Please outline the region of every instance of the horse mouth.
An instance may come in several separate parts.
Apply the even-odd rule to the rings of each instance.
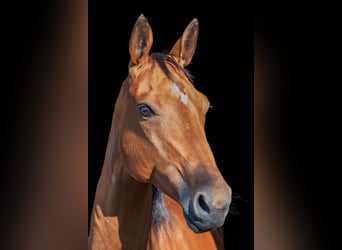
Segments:
[[[194,220],[186,213],[184,213],[184,216],[186,221],[188,225],[192,230],[193,231],[196,233],[201,233],[209,230],[203,230],[198,226],[196,224]]]

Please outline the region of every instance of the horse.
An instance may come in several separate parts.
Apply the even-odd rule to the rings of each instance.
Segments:
[[[207,112],[210,106],[208,98],[195,88],[193,77],[186,68],[192,60],[196,47],[199,28],[198,18],[194,18],[168,52],[151,52],[153,41],[152,29],[146,17],[142,13],[135,22],[129,41],[129,54],[128,75],[123,82],[116,101],[102,171],[98,181],[91,216],[87,248],[92,250],[115,249],[197,249],[224,249],[223,227],[230,207],[232,191],[217,167],[214,156],[206,136],[204,125]]]

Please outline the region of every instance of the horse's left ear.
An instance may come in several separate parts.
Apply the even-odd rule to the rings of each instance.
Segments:
[[[196,47],[197,40],[199,27],[198,25],[198,21],[195,17],[188,25],[179,39],[174,45],[169,54],[175,58],[175,59],[178,63],[179,64],[184,67],[188,65],[191,61],[195,51]]]
[[[129,44],[129,52],[131,57],[131,61],[136,65],[149,58],[149,53],[152,46],[153,40],[153,36],[151,27],[148,21],[142,13],[137,20],[133,28],[130,39]]]

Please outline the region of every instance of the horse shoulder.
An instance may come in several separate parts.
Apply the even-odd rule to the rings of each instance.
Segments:
[[[98,205],[96,205],[95,211],[93,214],[93,226],[91,227],[91,231],[89,239],[89,250],[117,249],[121,249],[121,242],[118,236],[119,224],[118,217],[111,217],[103,215],[101,207]]]

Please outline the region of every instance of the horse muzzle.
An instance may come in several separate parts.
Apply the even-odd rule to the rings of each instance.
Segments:
[[[190,199],[182,199],[181,204],[183,208],[184,216],[189,227],[196,233],[200,233],[212,230],[223,225],[225,221],[227,215],[229,211],[229,207],[231,202],[231,189],[226,183],[224,186],[216,189],[212,188],[202,188],[194,193]]]

